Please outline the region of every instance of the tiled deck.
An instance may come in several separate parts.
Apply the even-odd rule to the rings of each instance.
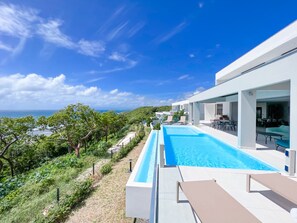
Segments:
[[[262,222],[293,222],[289,212],[295,205],[266,188],[260,184],[252,180],[251,186],[252,192],[247,194],[246,189],[246,173],[262,173],[265,171],[243,170],[212,168],[191,167],[179,166],[181,167],[164,168],[160,170],[159,193],[159,223],[176,222],[200,222],[193,212],[188,202],[176,203],[176,182],[181,180],[186,181],[216,179],[218,184],[222,187],[245,207]],[[284,161],[284,155],[281,151],[276,151],[273,142],[266,145],[265,146],[264,139],[259,138],[257,146],[258,150],[244,150],[249,154],[281,170],[283,169]],[[210,127],[201,124],[198,128],[214,136],[231,145],[236,146],[237,144],[237,137],[231,134],[210,128]],[[295,177],[292,179],[297,181]]]

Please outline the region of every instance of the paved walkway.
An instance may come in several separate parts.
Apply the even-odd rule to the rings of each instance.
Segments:
[[[136,132],[129,132],[125,137],[118,141],[118,143],[114,146],[108,149],[108,151],[110,154],[112,150],[113,153],[119,151],[122,147],[126,145],[136,136]]]
[[[179,202],[178,204],[176,199],[177,181],[182,181],[179,171],[177,167],[170,167],[166,168],[160,168],[159,177],[159,208],[158,213],[159,213],[158,217],[159,223],[178,223],[182,222],[191,223],[196,223],[195,218],[190,205],[186,202]],[[180,199],[185,200],[184,195],[180,191]]]

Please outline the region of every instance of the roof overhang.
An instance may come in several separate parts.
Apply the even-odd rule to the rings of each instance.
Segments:
[[[291,24],[280,31],[256,47],[232,63],[217,73],[216,74],[216,83],[218,84],[233,78],[242,74],[248,71],[256,68],[270,61],[287,53],[292,50],[297,48],[297,20]]]

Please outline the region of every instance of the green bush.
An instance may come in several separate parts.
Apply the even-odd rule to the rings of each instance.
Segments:
[[[131,140],[131,142],[130,142],[125,146],[118,152],[113,156],[112,160],[113,162],[117,162],[128,155],[129,152],[134,149],[135,146],[144,138],[145,134],[145,132],[143,128],[141,128],[136,137]]]
[[[104,175],[105,175],[111,172],[112,170],[112,165],[110,162],[106,164],[101,167],[100,172]]]
[[[49,177],[50,178],[47,178],[41,181],[38,185],[38,193],[41,194],[46,193],[44,192],[49,192],[50,188],[50,186],[54,185],[55,181],[53,178]]]
[[[98,157],[102,157],[106,156],[107,152],[107,150],[113,145],[110,142],[100,141],[97,146],[97,148],[93,151],[93,155]]]
[[[67,195],[65,199],[61,201],[59,205],[57,205],[52,209],[49,210],[48,216],[44,218],[41,222],[51,223],[62,222],[64,221],[71,212],[72,208],[76,206],[82,201],[91,193],[92,189],[92,181],[93,180],[89,179],[85,181],[76,185],[74,191],[71,195]]]
[[[20,176],[16,176],[12,178],[9,177],[1,180],[0,185],[0,199],[4,197],[10,193],[12,191],[23,186],[25,181],[24,177],[21,174]]]
[[[152,128],[155,130],[160,130],[161,126],[160,128],[160,123],[158,123]]]
[[[83,165],[80,159],[78,158],[73,154],[70,154],[63,156],[56,159],[54,163],[53,161],[53,165],[59,168],[72,167],[79,168],[83,166]]]

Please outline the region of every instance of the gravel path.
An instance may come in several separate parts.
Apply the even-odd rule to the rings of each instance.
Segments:
[[[128,172],[129,164],[129,159],[133,159],[133,165],[135,164],[140,153],[144,145],[146,138],[140,142],[138,146],[133,149],[128,155],[119,162],[113,166],[113,169],[111,173],[103,177],[99,182],[97,187],[90,197],[85,201],[84,205],[75,210],[70,216],[66,222],[73,223],[105,222],[106,223],[132,223],[134,219],[125,217],[125,186],[127,182],[130,175]],[[145,221],[137,221],[140,222],[147,222]]]

